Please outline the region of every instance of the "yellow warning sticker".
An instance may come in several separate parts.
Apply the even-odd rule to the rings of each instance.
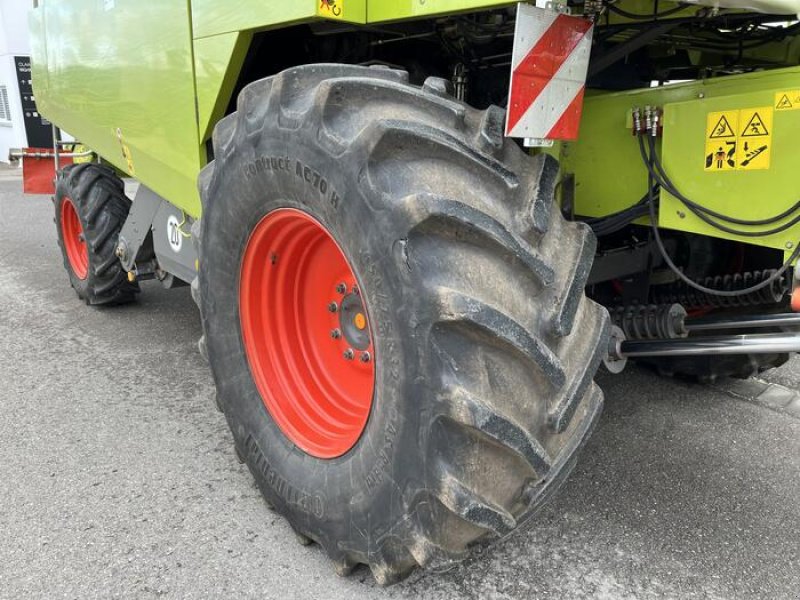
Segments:
[[[715,172],[742,170],[762,170],[770,168],[773,124],[773,107],[761,107],[749,109],[708,113],[707,118],[705,153],[705,172]]]
[[[705,170],[713,172],[735,170],[737,165],[736,161],[737,149],[737,132],[739,120],[739,111],[711,112],[707,118],[706,145],[706,157]]]
[[[122,132],[122,131],[119,127],[116,132],[121,148],[123,157],[126,162],[129,174],[132,176],[135,176],[135,170],[132,155],[129,147],[125,141]]]
[[[320,2],[319,14],[322,16],[336,18],[342,18],[344,7],[344,0],[319,0]]]
[[[775,102],[774,107],[776,111],[796,110],[800,110],[800,90],[790,90],[788,91],[783,91],[775,93]]]
[[[756,109],[748,109],[740,111],[739,119],[740,135],[738,145],[737,170],[760,170],[769,169],[770,165],[773,122],[773,107],[763,107]]]

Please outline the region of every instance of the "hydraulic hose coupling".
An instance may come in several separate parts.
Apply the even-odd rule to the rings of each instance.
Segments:
[[[650,133],[651,137],[656,137],[660,136],[663,128],[663,115],[662,110],[658,107],[653,107],[652,112],[652,128],[650,129]]]
[[[640,107],[634,107],[632,113],[633,124],[632,131],[632,136],[642,135],[644,129],[642,119],[642,113]]]
[[[632,136],[638,136],[649,135],[653,137],[659,137],[663,130],[663,110],[656,106],[646,105],[643,110],[639,107],[634,107],[632,111]]]

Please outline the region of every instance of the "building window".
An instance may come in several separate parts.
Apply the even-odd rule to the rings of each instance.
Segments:
[[[11,113],[9,101],[8,90],[6,85],[0,85],[0,123],[5,122],[11,122]]]

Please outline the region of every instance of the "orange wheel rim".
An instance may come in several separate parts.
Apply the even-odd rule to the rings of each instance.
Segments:
[[[65,253],[71,269],[79,279],[84,280],[88,277],[89,261],[88,251],[82,226],[75,206],[70,198],[66,197],[62,200],[61,213],[61,227]]]
[[[311,456],[327,459],[343,456],[357,443],[367,423],[372,406],[375,383],[374,349],[367,310],[355,273],[340,247],[323,225],[308,214],[294,209],[280,209],[270,213],[259,222],[248,241],[241,265],[239,299],[241,328],[246,356],[257,388],[269,413],[289,440]]]

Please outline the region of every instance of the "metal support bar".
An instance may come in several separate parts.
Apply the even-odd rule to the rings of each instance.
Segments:
[[[592,56],[589,68],[588,77],[590,78],[610,67],[617,62],[637,50],[649,44],[662,35],[678,26],[678,24],[671,21],[654,25],[644,30],[630,39],[616,45],[608,51],[596,57]]]
[[[619,342],[615,350],[619,358],[713,355],[764,354],[774,354],[800,352],[800,334],[788,333],[774,333],[773,334],[739,335],[661,340],[636,340]]]
[[[800,314],[796,313],[790,313],[787,314],[721,317],[702,317],[687,319],[686,326],[689,331],[707,331],[731,329],[761,328],[774,327],[800,327]]]
[[[58,146],[60,139],[60,129],[53,125],[52,124],[53,145],[53,149],[54,155],[53,154],[56,177],[58,177],[60,170],[60,157],[58,151]]]
[[[43,159],[56,158],[56,152],[42,151],[32,152],[21,149],[11,149],[9,152],[9,160],[14,161],[26,158],[32,158]],[[81,153],[67,152],[69,153],[61,152],[58,153],[58,158],[86,158],[91,157],[95,153],[92,151],[79,152]]]
[[[129,272],[135,269],[136,262],[140,259],[139,255],[153,224],[156,215],[164,202],[163,198],[145,186],[140,185],[133,201],[131,209],[120,233],[116,253],[120,259],[124,269]]]

